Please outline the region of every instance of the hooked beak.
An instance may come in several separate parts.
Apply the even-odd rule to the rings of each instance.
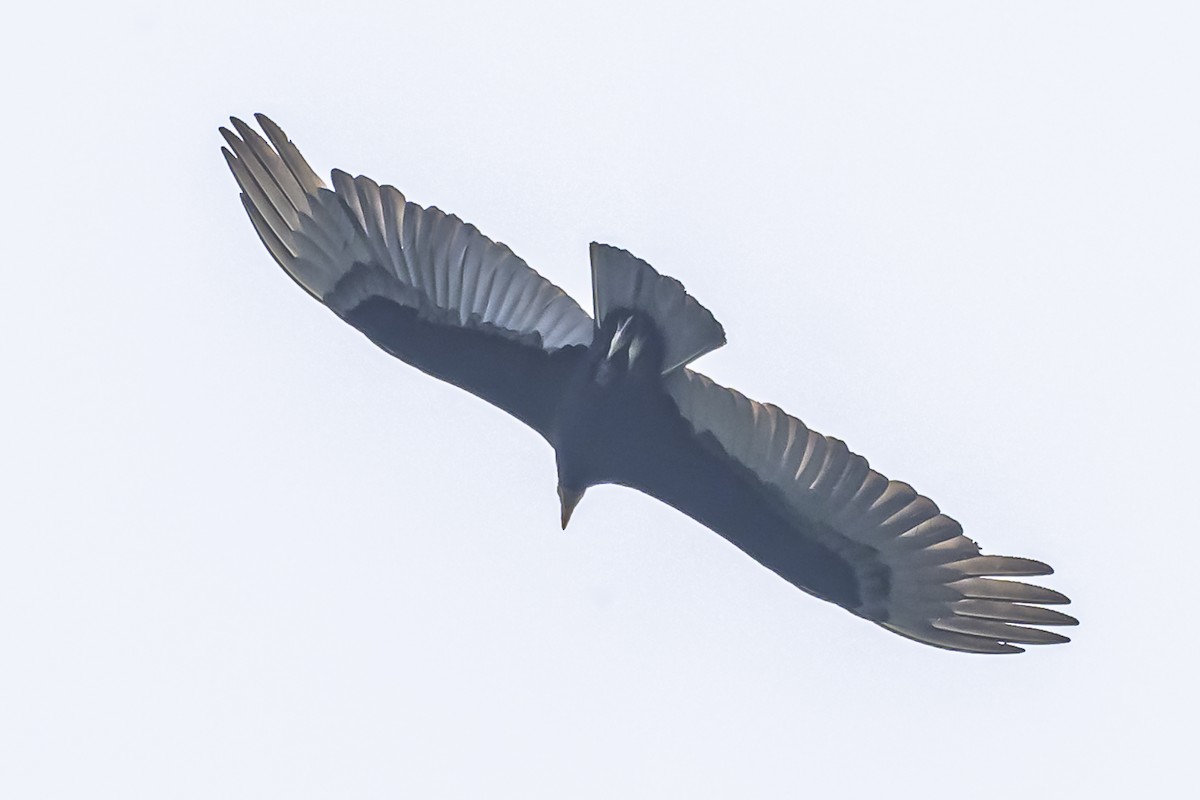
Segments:
[[[584,492],[567,489],[561,486],[558,489],[561,507],[561,518],[562,530],[566,529],[574,509],[582,498]]]

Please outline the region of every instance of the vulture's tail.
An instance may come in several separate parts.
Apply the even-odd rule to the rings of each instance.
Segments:
[[[668,373],[723,345],[726,341],[723,328],[710,311],[689,295],[677,279],[661,275],[647,263],[622,249],[592,242],[591,259],[596,326],[601,326],[609,313],[620,309],[641,311],[653,319],[664,341],[663,374]]]

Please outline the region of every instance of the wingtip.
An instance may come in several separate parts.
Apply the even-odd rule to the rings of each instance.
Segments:
[[[235,129],[242,139],[249,143],[255,140],[263,141],[261,135],[251,126],[239,118],[235,117],[231,117],[231,122]]]
[[[255,119],[264,130],[273,129],[282,134],[282,129],[269,117],[265,113],[257,112],[253,115]]]

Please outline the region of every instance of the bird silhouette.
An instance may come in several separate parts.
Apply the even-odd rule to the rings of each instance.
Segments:
[[[297,284],[389,354],[498,406],[542,435],[555,450],[563,529],[589,486],[618,483],[657,498],[711,529],[793,585],[902,636],[937,647],[977,653],[1022,653],[1020,644],[1066,643],[1067,637],[1037,626],[1076,625],[1076,619],[1045,606],[1070,602],[1063,594],[1011,578],[1051,574],[1050,566],[1032,559],[985,555],[956,522],[907,484],[886,479],[838,439],[819,434],[774,405],[759,403],[688,368],[690,362],[725,343],[724,328],[679,284],[621,248],[592,243],[593,316],[512,253],[455,216],[410,202],[397,189],[334,169],[329,190],[278,126],[262,114],[255,116],[266,137],[235,117],[222,152],[240,188],[245,209],[267,250]]]

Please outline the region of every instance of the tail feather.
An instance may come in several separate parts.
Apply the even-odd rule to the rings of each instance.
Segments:
[[[591,249],[595,319],[597,326],[602,325],[607,315],[616,310],[640,311],[653,319],[663,339],[664,349],[662,374],[666,374],[723,345],[726,341],[723,328],[710,311],[689,295],[680,282],[670,277],[661,275],[647,263],[622,249],[592,242]]]

